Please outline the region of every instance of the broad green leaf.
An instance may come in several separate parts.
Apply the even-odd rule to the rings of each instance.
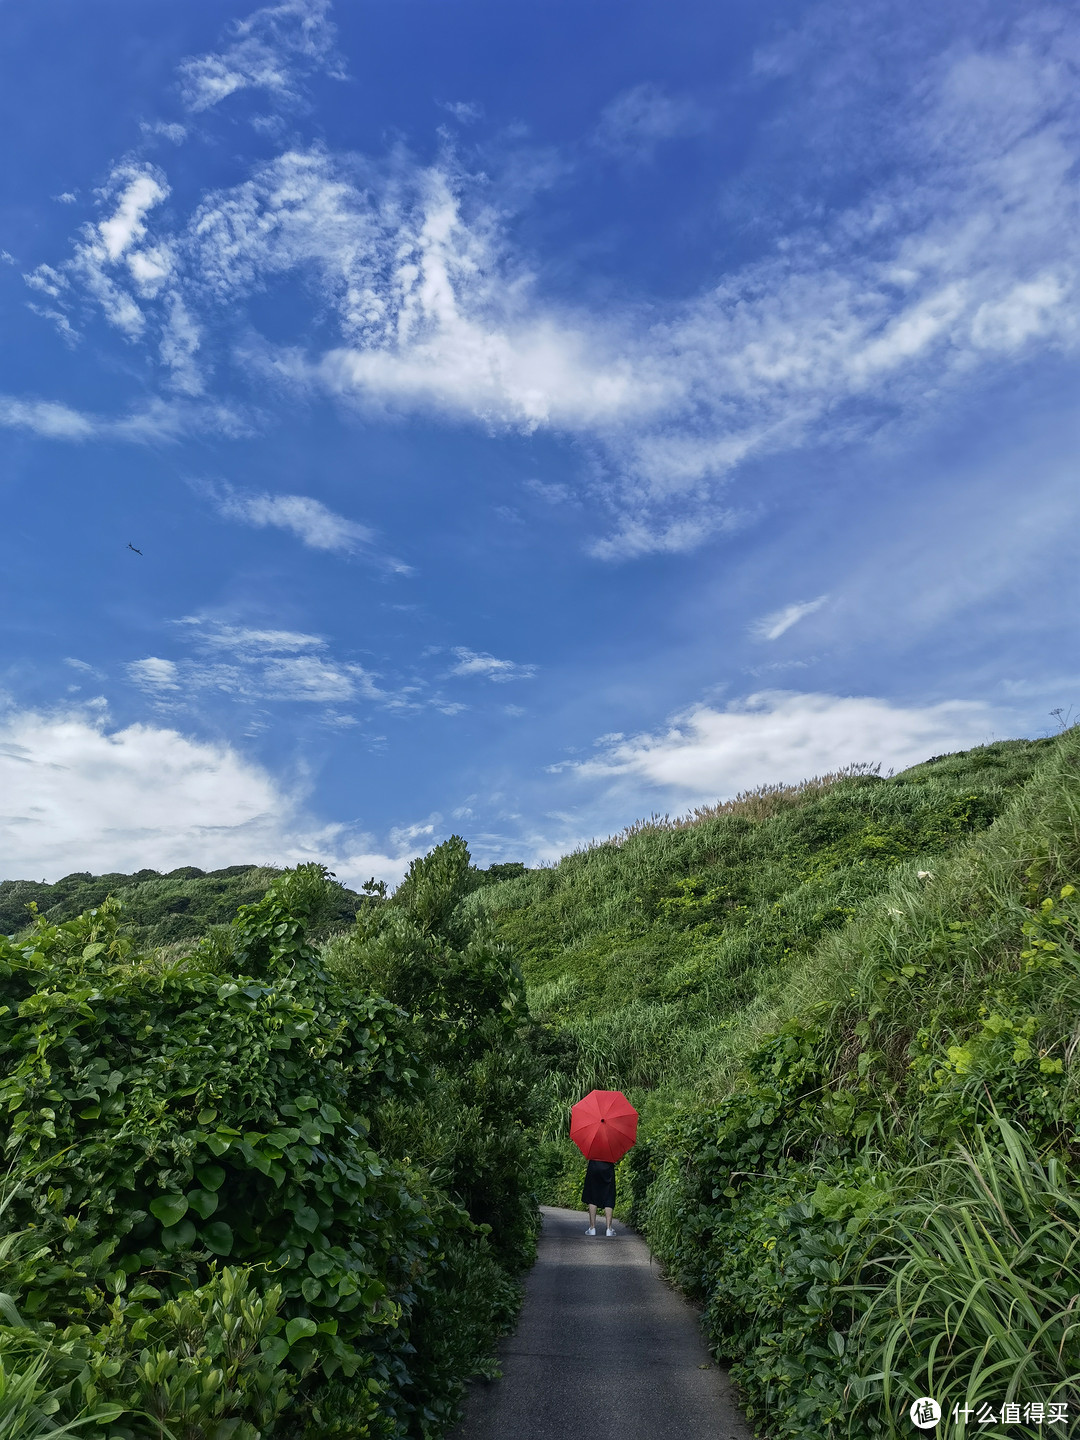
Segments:
[[[275,1368],[281,1364],[289,1352],[289,1344],[284,1337],[278,1336],[264,1343],[260,1353],[270,1367]]]
[[[123,1406],[113,1403],[104,1403],[99,1405],[87,1414],[83,1418],[94,1422],[99,1425],[110,1424],[127,1412]]]
[[[188,1209],[188,1200],[183,1196],[176,1194],[160,1196],[151,1201],[149,1207],[152,1214],[166,1227],[174,1226],[182,1220]]]
[[[89,1262],[91,1267],[96,1269],[105,1263],[115,1247],[116,1242],[107,1240],[101,1242],[90,1251]]]
[[[298,1110],[305,1111],[312,1110],[318,1108],[318,1101],[313,1097],[309,1095],[302,1095],[296,1099],[295,1103]]]
[[[94,958],[106,949],[106,945],[102,943],[92,943],[83,948],[82,955],[83,960],[89,960]]]
[[[216,1211],[219,1202],[217,1195],[202,1189],[195,1189],[187,1193],[187,1198],[190,1208],[202,1219],[207,1219]]]
[[[215,1156],[219,1157],[225,1153],[230,1147],[231,1142],[229,1139],[217,1134],[213,1134],[208,1137],[206,1142],[209,1149]]]
[[[295,1213],[295,1218],[298,1226],[312,1234],[319,1227],[319,1216],[315,1210],[307,1206],[300,1206]]]
[[[317,1332],[317,1325],[310,1319],[303,1317],[298,1317],[289,1321],[286,1326],[286,1340],[290,1346],[296,1343],[298,1339],[314,1336]]]
[[[146,1281],[139,1281],[130,1291],[127,1298],[132,1302],[150,1300],[160,1304],[161,1298],[160,1291]]]
[[[306,1300],[313,1303],[317,1300],[322,1292],[322,1287],[321,1282],[317,1279],[312,1277],[308,1277],[303,1280],[301,1287],[302,1294]]]
[[[204,1244],[212,1253],[223,1256],[229,1255],[233,1249],[234,1239],[232,1229],[225,1221],[213,1221],[202,1228],[201,1237]]]
[[[195,1240],[196,1232],[194,1224],[190,1220],[184,1219],[176,1225],[162,1229],[162,1242],[165,1248],[170,1252],[177,1249],[190,1247]]]
[[[317,1277],[323,1277],[335,1268],[336,1262],[333,1257],[323,1252],[316,1252],[309,1255],[307,1265],[312,1274]]]
[[[222,1167],[214,1165],[208,1165],[197,1168],[196,1174],[202,1188],[211,1192],[217,1192],[221,1187],[225,1178],[225,1171]]]

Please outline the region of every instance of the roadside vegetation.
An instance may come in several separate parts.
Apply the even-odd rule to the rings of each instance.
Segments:
[[[309,936],[339,899],[321,866],[276,874],[263,896],[194,944],[140,952],[125,932],[120,902],[112,897],[74,919],[52,923],[40,915],[16,938],[0,941],[0,1101],[7,1119],[0,1244],[0,1435],[10,1440],[68,1432],[122,1440],[256,1440],[262,1436],[426,1437],[440,1434],[455,1417],[465,1380],[492,1372],[494,1340],[512,1323],[519,1297],[518,1278],[533,1256],[537,1214],[522,1156],[534,1086],[520,1031],[526,1028],[523,982],[504,946],[485,940],[480,923],[453,918],[463,890],[481,881],[459,840],[416,862],[394,898],[375,885],[359,901],[360,923],[321,955]]]
[[[1080,1024],[1080,730],[1050,740],[998,742],[884,777],[868,766],[754,792],[675,820],[659,816],[538,871],[511,864],[478,872],[458,836],[416,861],[395,893],[374,882],[349,893],[318,867],[69,878],[52,887],[0,884],[9,941],[0,941],[0,1092],[8,1166],[0,1198],[0,1436],[14,1440],[69,1432],[112,1440],[313,1440],[317,1436],[435,1439],[455,1420],[466,1382],[495,1372],[494,1343],[512,1324],[537,1234],[536,1201],[577,1205],[583,1162],[566,1138],[569,1105],[592,1087],[624,1089],[642,1114],[639,1143],[619,1166],[620,1212],[642,1228],[670,1277],[698,1302],[715,1356],[732,1367],[754,1425],[767,1440],[854,1440],[911,1435],[908,1406],[917,1395],[939,1399],[946,1434],[1066,1435],[1080,1413]]]

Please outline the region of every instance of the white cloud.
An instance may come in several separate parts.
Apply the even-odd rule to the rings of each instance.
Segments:
[[[289,865],[317,859],[329,865],[345,883],[360,884],[373,874],[395,884],[403,874],[416,839],[430,831],[424,827],[403,830],[388,850],[378,848],[370,835],[352,833],[340,825],[323,825],[303,812],[299,797],[230,746],[199,741],[170,728],[142,724],[111,730],[105,717],[82,709],[64,714],[14,710],[0,716],[0,878],[53,880],[77,870],[131,872],[145,867],[165,871],[187,864],[209,869],[240,863]]]
[[[188,58],[178,67],[183,101],[192,112],[205,111],[239,91],[253,89],[269,91],[277,100],[297,98],[297,82],[319,70],[340,76],[340,65],[334,50],[335,28],[329,20],[330,0],[286,0],[259,10],[233,27],[233,38],[221,51]]]
[[[180,688],[177,665],[172,661],[155,657],[149,657],[130,663],[126,668],[129,676],[136,685],[152,694],[158,694],[163,691],[175,691]]]
[[[267,653],[309,651],[325,648],[326,641],[320,636],[303,632],[262,629],[231,625],[221,622],[211,621],[199,616],[187,616],[177,622],[193,631],[200,645],[215,649],[232,651],[246,657],[257,657]]]
[[[171,380],[174,388],[188,395],[200,395],[204,388],[204,380],[194,360],[201,345],[201,331],[179,294],[174,292],[170,297],[167,317],[163,324],[159,351],[162,361],[172,371]]]
[[[567,484],[556,482],[544,482],[536,478],[530,478],[523,482],[525,488],[549,505],[555,506],[566,505],[576,508],[580,506],[580,502]]]
[[[439,106],[461,124],[473,124],[484,116],[483,106],[475,102],[438,102]]]
[[[75,337],[72,285],[80,288],[99,304],[106,321],[132,342],[143,337],[151,317],[159,337],[159,358],[171,373],[170,385],[184,394],[199,395],[204,385],[194,359],[201,345],[201,331],[181,293],[176,245],[166,234],[148,240],[149,215],[170,196],[170,188],[161,169],[144,163],[118,165],[98,198],[110,211],[95,224],[84,224],[72,258],[59,269],[42,264],[24,278],[29,286],[50,296],[56,304],[47,312],[67,339]]]
[[[313,497],[292,494],[240,493],[229,486],[214,493],[214,501],[223,516],[260,528],[273,527],[291,532],[309,548],[348,555],[364,552],[397,573],[409,573],[409,567],[390,557],[371,554],[376,537],[372,528],[337,514]]]
[[[124,177],[128,181],[117,198],[116,208],[112,216],[98,223],[96,228],[108,260],[116,262],[146,236],[146,216],[151,209],[162,202],[169,195],[169,188],[150,169],[130,169]]]
[[[129,871],[145,867],[167,869],[190,863],[210,868],[245,861],[291,861],[308,849],[285,831],[294,806],[265,772],[226,747],[192,741],[173,730],[137,725],[109,733],[104,722],[79,713],[59,717],[17,711],[0,719],[0,795],[0,873],[8,878],[56,878],[73,870]]]
[[[746,788],[779,781],[791,783],[856,762],[876,762],[899,770],[931,756],[987,742],[1001,718],[986,704],[953,700],[926,706],[902,706],[877,698],[762,690],[720,711],[702,704],[674,717],[662,731],[623,738],[606,746],[599,758],[559,768],[573,770],[581,777],[630,779],[667,792],[674,805],[728,798]]]
[[[750,628],[751,634],[758,639],[768,641],[776,640],[799,621],[820,609],[830,597],[823,595],[811,601],[793,603],[761,618],[752,624]]]
[[[174,122],[140,122],[140,129],[145,136],[159,136],[177,145],[181,144],[187,137],[187,129],[184,125]]]
[[[0,395],[0,428],[25,429],[45,439],[79,442],[101,439],[116,439],[139,444],[170,443],[186,435],[212,432],[227,438],[250,434],[250,422],[230,407],[222,404],[193,404],[183,401],[152,400],[124,415],[111,417],[88,414],[57,402]]]
[[[63,404],[38,400],[26,400],[0,395],[0,426],[28,430],[45,438],[77,441],[89,439],[99,431],[97,421]]]
[[[454,647],[453,653],[457,658],[457,664],[449,671],[454,676],[481,677],[497,683],[501,683],[512,680],[534,678],[537,666],[529,664],[518,664],[509,660],[499,659],[489,654],[476,652],[464,647]]]
[[[594,138],[597,145],[602,149],[625,158],[651,159],[658,142],[701,133],[709,124],[709,113],[692,100],[665,95],[654,83],[644,83],[632,88],[615,98],[604,110]]]
[[[361,667],[349,665],[343,666],[316,656],[273,657],[267,661],[261,675],[262,697],[275,700],[294,700],[310,702],[335,702],[353,699],[360,691],[365,680],[369,691],[372,687],[365,671]]]
[[[379,687],[373,674],[362,665],[332,656],[323,637],[302,632],[236,626],[191,615],[178,622],[183,641],[197,652],[176,660],[148,657],[130,663],[126,668],[129,680],[157,699],[160,708],[175,711],[191,704],[201,693],[218,692],[241,702],[298,702],[310,704],[336,704],[365,699],[390,709],[415,709],[415,704],[403,691],[393,692]]]

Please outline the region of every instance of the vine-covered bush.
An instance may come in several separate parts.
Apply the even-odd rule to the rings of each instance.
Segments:
[[[61,1413],[107,1403],[119,1407],[110,1434],[421,1436],[437,1433],[453,1416],[462,1381],[485,1366],[494,1336],[513,1312],[514,1292],[479,1225],[413,1157],[380,1155],[373,1144],[372,1120],[387,1104],[407,1113],[422,1082],[416,1025],[398,1005],[343,984],[323,967],[306,937],[306,924],[325,907],[326,872],[307,865],[277,877],[261,901],[242,907],[229,933],[217,932],[179,960],[132,954],[115,900],[61,925],[39,920],[18,942],[0,941],[0,1103],[8,1118],[6,1147],[15,1187],[7,1216],[33,1242],[20,1261],[1,1351],[38,1346],[58,1374],[76,1372]],[[473,1294],[467,1280],[474,1272],[488,1282]]]

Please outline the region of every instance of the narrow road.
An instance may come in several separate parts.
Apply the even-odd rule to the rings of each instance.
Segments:
[[[586,1238],[583,1213],[546,1206],[537,1262],[529,1276],[518,1330],[500,1346],[503,1379],[473,1384],[455,1440],[752,1440],[751,1430],[735,1404],[726,1374],[712,1363],[693,1309],[663,1281],[644,1241],[616,1223],[617,1238]]]

